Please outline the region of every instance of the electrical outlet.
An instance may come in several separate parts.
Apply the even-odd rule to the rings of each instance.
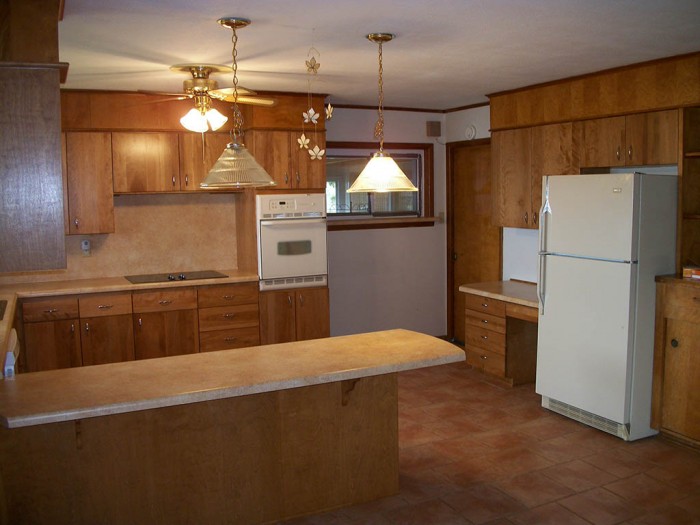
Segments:
[[[84,238],[81,242],[81,247],[82,253],[84,257],[89,257],[91,254],[91,245],[89,240]]]

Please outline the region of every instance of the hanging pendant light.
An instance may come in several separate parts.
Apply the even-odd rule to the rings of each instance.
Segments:
[[[211,169],[200,186],[204,188],[233,188],[256,187],[270,187],[276,184],[272,178],[255,159],[242,142],[242,129],[243,119],[238,104],[237,51],[237,29],[245,27],[250,24],[250,20],[242,18],[228,17],[217,20],[220,25],[232,29],[233,93],[233,128],[231,132],[232,140]]]
[[[383,68],[382,45],[396,37],[389,33],[372,33],[365,37],[378,45],[379,53],[379,93],[378,116],[374,134],[379,140],[379,151],[375,153],[363,170],[347,191],[348,193],[373,192],[395,192],[410,191],[414,192],[418,190],[403,172],[391,156],[383,151],[384,136],[383,93]]]

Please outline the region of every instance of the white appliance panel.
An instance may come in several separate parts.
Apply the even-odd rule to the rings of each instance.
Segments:
[[[635,220],[637,216],[635,173],[619,174],[564,176],[555,176],[545,177],[543,181],[543,203],[549,203],[549,210],[544,206],[540,221],[546,221],[545,228],[546,234],[540,242],[540,249],[547,252],[577,255],[595,258],[626,261],[636,259],[636,245]]]
[[[545,279],[540,285],[545,305],[539,316],[536,387],[536,392],[622,424],[628,423],[631,382],[631,355],[633,348],[634,307],[633,303],[637,266],[630,264],[549,255],[540,257],[545,267]]]
[[[290,219],[288,220],[260,220],[259,248],[259,255],[260,275],[261,279],[269,279],[327,274],[326,219]]]

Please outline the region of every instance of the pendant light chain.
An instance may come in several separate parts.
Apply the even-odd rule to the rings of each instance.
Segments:
[[[237,61],[237,44],[238,38],[235,25],[232,28],[232,59],[233,81],[233,120],[232,137],[234,138],[234,142],[239,142],[236,140],[242,136],[242,130],[243,118],[238,105],[238,87],[237,68],[238,70]]]
[[[379,66],[378,87],[379,91],[378,114],[378,119],[375,128],[374,136],[379,139],[379,151],[383,152],[384,134],[384,124],[383,105],[384,101],[383,86],[383,64],[382,41],[378,42],[379,52]]]

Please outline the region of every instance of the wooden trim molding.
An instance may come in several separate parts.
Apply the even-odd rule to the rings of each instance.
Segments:
[[[379,229],[434,226],[435,222],[440,222],[440,219],[435,217],[397,217],[393,218],[355,219],[336,219],[330,218],[327,222],[327,231],[357,230],[364,229]]]

